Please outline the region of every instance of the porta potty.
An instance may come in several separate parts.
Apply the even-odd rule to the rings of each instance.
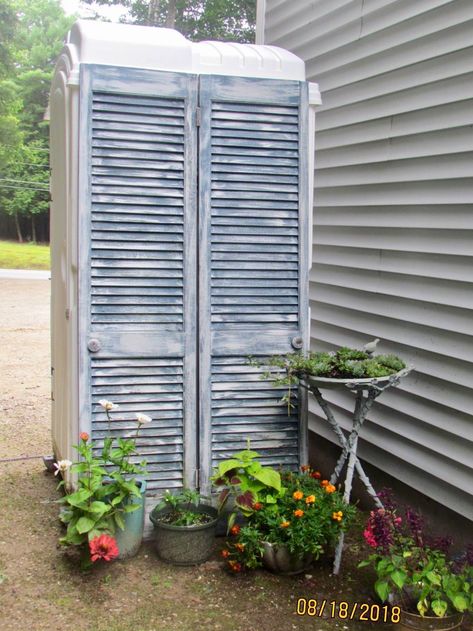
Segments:
[[[263,357],[309,346],[308,276],[311,246],[313,119],[310,106],[319,103],[317,85],[306,83],[304,63],[292,54],[276,47],[213,42],[192,43],[174,30],[84,21],[73,25],[54,73],[51,95],[52,245],[52,436],[56,459],[74,459],[80,431],[86,431],[98,444],[107,434],[106,416],[98,401],[107,398],[120,406],[112,421],[112,433],[119,436],[135,428],[135,413],[145,413],[153,420],[140,431],[139,454],[148,460],[148,495],[157,496],[164,490],[189,486],[208,494],[212,466],[250,443],[265,463],[295,468],[307,461],[306,403],[302,395],[291,415],[280,402],[281,392],[261,378],[261,369],[248,365],[248,356]]]

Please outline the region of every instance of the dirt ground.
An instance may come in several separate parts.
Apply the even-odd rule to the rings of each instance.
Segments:
[[[164,564],[157,558],[151,544],[144,544],[137,558],[93,568],[90,573],[81,572],[57,544],[61,529],[57,517],[58,513],[56,479],[45,471],[40,458],[0,463],[0,631],[67,629],[79,631],[194,631],[199,628],[224,631],[276,631],[346,629],[353,630],[392,626],[296,615],[296,605],[299,598],[355,603],[370,603],[371,583],[355,569],[360,550],[357,542],[350,543],[341,578],[332,577],[329,562],[321,563],[308,574],[295,578],[278,577],[263,571],[237,577],[229,576],[218,559],[218,549],[224,541],[217,540],[215,558],[199,568],[178,568]],[[0,440],[0,460],[51,454],[49,418],[49,281],[0,280],[1,411]]]

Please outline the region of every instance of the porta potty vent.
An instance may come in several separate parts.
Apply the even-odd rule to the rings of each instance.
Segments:
[[[154,420],[141,431],[138,448],[147,461],[149,496],[159,495],[163,490],[188,486],[208,492],[211,469],[219,460],[246,446],[248,438],[267,464],[295,467],[306,461],[306,403],[301,395],[298,408],[290,417],[279,401],[282,393],[260,378],[260,370],[247,364],[248,355],[263,357],[309,344],[308,276],[312,202],[310,181],[313,125],[308,107],[318,102],[318,89],[305,83],[303,62],[288,52],[272,47],[205,42],[195,45],[173,30],[78,21],[73,27],[55,72],[51,94],[52,204],[52,272],[53,442],[57,458],[71,458],[81,430],[99,442],[107,434],[107,418],[97,401],[106,398],[120,405],[112,423],[112,433],[122,434],[135,428],[134,415],[142,411]]]

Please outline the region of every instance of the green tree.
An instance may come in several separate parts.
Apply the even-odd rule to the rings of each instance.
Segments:
[[[6,214],[14,218],[18,241],[23,242],[23,236],[19,217],[28,216],[31,223],[31,239],[36,242],[36,227],[35,220],[36,216],[47,213],[49,208],[49,173],[48,169],[49,155],[48,151],[41,140],[34,140],[26,144],[21,143],[17,148],[10,150],[7,162],[3,171],[0,189],[0,204]]]
[[[65,15],[58,0],[0,0],[0,19],[4,14],[8,21],[0,24],[0,36],[4,36],[0,49],[0,211],[14,218],[18,239],[23,241],[20,217],[29,217],[31,238],[36,241],[36,230],[35,217],[48,212],[49,142],[48,122],[44,120],[55,61],[63,45],[64,38],[75,18]]]
[[[210,39],[225,41],[254,42],[255,36],[256,6],[256,0],[96,0],[99,5],[122,5],[128,9],[130,17],[129,21],[139,24],[175,28],[188,38],[194,41],[199,41]],[[95,0],[83,0],[91,5]]]

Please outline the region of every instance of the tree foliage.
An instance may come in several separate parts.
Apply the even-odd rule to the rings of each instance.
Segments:
[[[55,61],[63,45],[63,39],[75,18],[65,16],[58,0],[0,0],[0,212],[14,217],[19,241],[23,240],[19,218],[24,215],[30,218],[30,237],[35,240],[35,216],[47,213],[49,205],[48,198],[49,169],[48,158],[49,137],[48,123],[43,119],[47,108],[50,85]]]
[[[121,0],[95,0],[97,4],[112,6],[121,5],[127,8],[129,17],[125,16],[123,20],[138,24],[174,28],[193,41],[199,41],[212,39],[221,41],[254,42],[255,34],[256,8],[256,0]],[[92,4],[94,0],[85,0],[88,4]]]

